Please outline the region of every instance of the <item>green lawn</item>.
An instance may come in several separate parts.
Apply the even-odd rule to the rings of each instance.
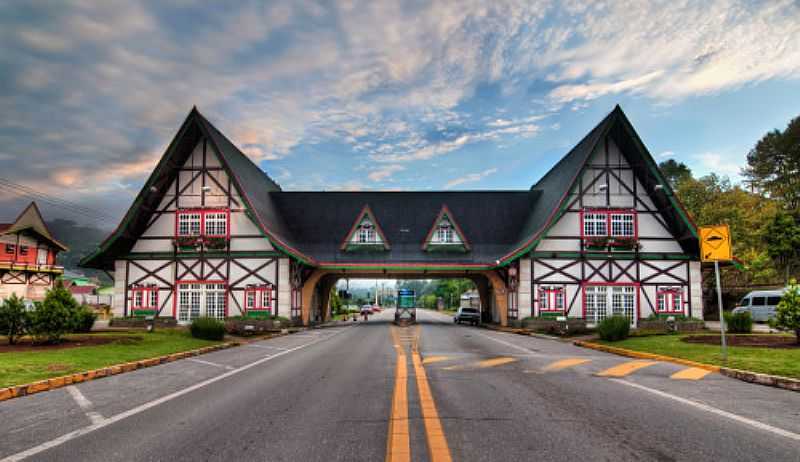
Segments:
[[[162,330],[153,333],[137,332],[91,334],[95,335],[133,335],[141,337],[141,341],[124,341],[92,346],[69,348],[58,350],[12,352],[0,353],[0,387],[28,383],[40,380],[99,368],[121,363],[144,359],[198,348],[215,344],[219,342],[196,339],[191,337],[188,332],[181,330]],[[6,342],[5,337],[0,337],[0,341]]]
[[[655,335],[644,337],[633,337],[622,341],[614,342],[597,341],[611,346],[681,358],[704,363],[794,378],[800,378],[800,348],[788,349],[774,349],[754,347],[728,347],[728,363],[723,365],[720,346],[714,345],[693,344],[680,341],[681,335]]]

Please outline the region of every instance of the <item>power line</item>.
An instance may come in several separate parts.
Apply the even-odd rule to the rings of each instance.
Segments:
[[[73,213],[98,221],[116,220],[116,218],[107,213],[82,206],[73,202],[61,199],[32,189],[0,178],[0,189],[10,193],[40,201],[66,210]]]

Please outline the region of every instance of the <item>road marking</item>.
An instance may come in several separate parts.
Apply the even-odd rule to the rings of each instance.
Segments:
[[[431,462],[451,462],[451,457],[450,452],[438,414],[423,365],[420,357],[418,351],[412,351],[412,362],[415,370],[416,382],[420,400],[420,404],[425,427]]]
[[[77,404],[83,411],[92,424],[96,424],[106,420],[100,413],[93,411],[93,403],[84,396],[76,386],[72,385],[66,387],[67,392],[69,393]]]
[[[61,445],[74,439],[90,433],[127,418],[141,413],[147,410],[237,374],[279,357],[329,339],[346,331],[348,326],[331,335],[260,359],[253,362],[198,383],[170,394],[127,410],[92,425],[75,430],[21,452],[2,458],[0,462],[17,462],[47,450]]]
[[[391,412],[389,423],[388,437],[386,459],[387,462],[405,462],[410,461],[410,444],[408,410],[407,385],[408,374],[407,367],[407,358],[402,350],[398,347],[395,374],[395,381]],[[393,328],[391,328],[391,334],[395,341],[397,335]]]
[[[568,358],[550,364],[541,370],[550,372],[557,371],[576,366],[587,363],[591,361],[590,359],[580,358]]]
[[[220,368],[223,368],[229,370],[233,370],[234,368],[233,366],[220,364],[195,358],[188,358],[188,361],[213,366]]]
[[[694,367],[688,367],[671,375],[670,378],[672,379],[687,380],[698,380],[703,378],[711,372],[710,370]]]
[[[444,356],[441,355],[437,356],[429,356],[424,358],[423,360],[423,364],[425,365],[438,362],[445,361],[446,361],[452,358],[449,356]]]
[[[477,369],[481,369],[494,367],[510,363],[520,361],[516,358],[510,357],[499,357],[495,358],[489,359],[466,365],[459,365],[449,366],[441,369],[446,370],[456,370]]]
[[[648,361],[636,360],[623,363],[595,374],[596,376],[605,377],[624,377],[640,369],[657,364],[655,361]]]
[[[676,401],[719,416],[724,417],[743,424],[797,441],[800,441],[800,434],[789,431],[776,427],[748,418],[735,414],[698,402],[674,395],[625,380],[612,378],[611,381],[638,389],[658,396]]]
[[[289,350],[288,348],[258,344],[246,344],[246,346],[251,347],[266,349],[272,349],[285,351]]]

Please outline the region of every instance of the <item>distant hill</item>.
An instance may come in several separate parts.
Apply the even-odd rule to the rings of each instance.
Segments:
[[[110,279],[103,271],[81,268],[78,267],[79,260],[85,256],[93,252],[108,235],[108,231],[89,226],[81,225],[71,220],[61,219],[56,219],[46,223],[55,238],[59,241],[67,246],[70,250],[66,252],[61,252],[58,256],[58,263],[65,267],[65,269],[100,278],[105,283],[111,283]]]

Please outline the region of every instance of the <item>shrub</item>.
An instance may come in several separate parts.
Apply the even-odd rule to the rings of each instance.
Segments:
[[[29,332],[37,342],[45,341],[49,343],[58,343],[66,333],[72,331],[75,325],[75,314],[78,310],[79,306],[77,302],[59,279],[54,288],[48,291],[44,300],[40,303],[35,304],[35,309],[29,313]]]
[[[622,340],[628,337],[630,333],[630,320],[626,317],[616,315],[605,319],[598,324],[597,331],[599,336],[602,340],[611,341],[617,341]]]
[[[222,321],[209,317],[199,317],[194,320],[190,326],[190,330],[192,337],[209,340],[223,340],[225,333],[225,325]]]
[[[725,312],[723,316],[725,322],[726,330],[731,333],[739,333],[744,334],[751,333],[753,321],[749,312],[729,313]]]
[[[779,329],[794,330],[799,345],[800,343],[800,285],[798,285],[796,280],[792,280],[787,290],[783,295],[776,309],[776,315],[775,319],[771,321],[770,325]]]
[[[86,333],[90,332],[97,317],[97,314],[90,308],[86,305],[80,305],[73,314],[73,332]]]
[[[27,326],[28,316],[25,309],[25,305],[22,299],[13,294],[0,305],[0,335],[6,335],[8,339],[8,344],[14,344],[19,337],[23,335]]]

